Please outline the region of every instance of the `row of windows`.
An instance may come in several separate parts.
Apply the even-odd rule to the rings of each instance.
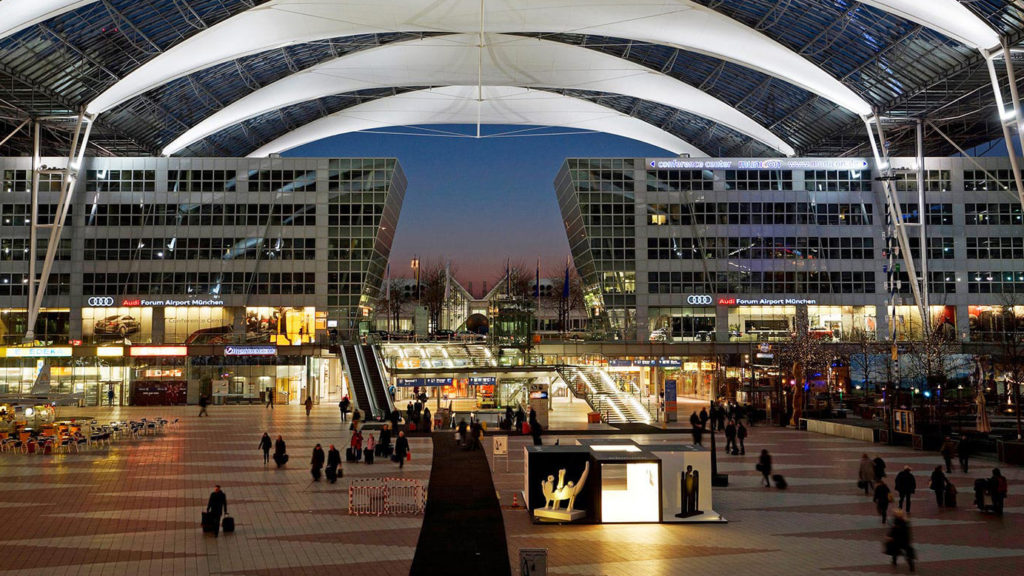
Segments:
[[[931,237],[927,239],[928,255],[929,259],[953,259],[955,255],[954,246],[954,239],[951,237]],[[920,259],[920,237],[911,235],[908,239],[912,257],[916,259]],[[892,246],[896,245],[895,239]]]
[[[83,296],[121,294],[154,295],[190,295],[267,294],[314,294],[316,290],[315,273],[309,272],[282,273],[204,272],[141,272],[137,273],[88,273],[83,275]]]
[[[276,191],[295,192],[316,190],[316,171],[294,170],[263,170],[250,174],[248,191],[269,192]]]
[[[1012,272],[1000,271],[998,272],[968,272],[968,289],[969,293],[1024,294],[1024,272]]]
[[[809,171],[804,172],[805,190],[810,191],[840,191],[844,192],[855,191],[871,191],[871,176],[870,171],[850,170]]]
[[[31,204],[0,204],[0,226],[27,226],[31,225]],[[55,221],[57,210],[57,204],[39,204],[38,220],[40,224],[51,224]],[[68,206],[68,215],[70,216],[74,206]]]
[[[647,191],[713,191],[713,172],[708,170],[648,170],[647,175]]]
[[[700,272],[648,272],[648,291],[652,294],[688,294],[711,293],[764,294],[825,293],[875,293],[875,272],[795,272],[778,272],[706,273]]]
[[[91,226],[262,226],[268,225],[311,226],[316,224],[316,205],[292,204],[139,204],[92,204],[86,219],[86,225]]]
[[[934,203],[925,205],[927,213],[926,223],[930,225],[953,225],[953,205],[948,203]],[[900,204],[900,209],[903,217],[903,221],[907,223],[920,223],[920,219],[919,204]]]
[[[384,205],[380,204],[329,204],[328,224],[332,226],[376,226],[384,211]]]
[[[1024,236],[1014,237],[970,237],[966,238],[967,246],[967,259],[1013,259],[1024,260]]]
[[[30,257],[30,239],[26,238],[0,238],[0,261],[27,261]],[[71,239],[60,239],[55,258],[58,260],[70,260],[71,256]],[[45,258],[47,243],[48,245],[48,238],[37,238],[37,260],[41,260]]]
[[[727,170],[725,174],[726,190],[793,190],[793,172],[789,170]]]
[[[1021,203],[967,203],[965,207],[965,224],[970,225],[1019,225],[1023,223]]]
[[[648,204],[648,224],[653,225],[671,225],[786,224],[811,224],[832,226],[841,225],[869,225],[873,223],[873,208],[871,204],[787,202],[753,202],[707,203],[700,202],[688,204]]]
[[[316,260],[315,238],[286,238],[147,238],[143,239],[119,238],[86,239],[84,257],[85,261],[176,260]]]
[[[236,178],[236,171],[232,170],[168,170],[168,192],[208,192],[235,191],[237,187]]]
[[[87,170],[86,190],[92,192],[98,191],[103,192],[156,192],[156,170]]]
[[[0,273],[0,296],[27,296],[28,292],[28,275],[20,273]],[[70,274],[51,274],[47,285],[46,292],[47,295],[70,295]]]
[[[841,238],[814,237],[735,237],[685,238],[648,238],[648,260],[732,259],[782,259],[793,260],[816,259],[874,259],[874,239],[869,237]]]
[[[931,192],[944,192],[951,190],[951,174],[949,170],[927,170],[925,173],[925,190]],[[914,192],[918,191],[917,178],[916,172],[895,174],[895,186],[897,191],[905,191]]]
[[[952,272],[933,271],[929,273],[929,291],[934,294],[956,294],[956,275]],[[895,291],[899,293],[908,295],[912,293],[912,289],[907,272],[901,271],[899,274],[899,281],[894,288],[888,283],[892,282],[891,277],[886,279],[885,293],[889,293]]]
[[[635,238],[631,237],[603,237],[591,239],[591,251],[594,258],[598,260],[627,260],[631,261],[635,260]]]
[[[328,260],[368,260],[372,258],[373,254],[374,238],[365,238],[333,237],[328,239]]]
[[[0,173],[0,190],[7,193],[16,192],[31,192],[31,181],[30,172],[26,170],[5,170]],[[62,174],[39,174],[39,192],[59,192],[63,181]]]

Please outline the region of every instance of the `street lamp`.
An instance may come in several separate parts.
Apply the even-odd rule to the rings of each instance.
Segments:
[[[417,305],[419,304],[420,298],[420,261],[418,257],[413,257],[411,261],[411,267],[414,273],[416,286],[416,293]]]

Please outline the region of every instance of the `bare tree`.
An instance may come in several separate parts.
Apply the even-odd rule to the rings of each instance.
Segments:
[[[561,271],[553,280],[553,290],[552,297],[558,299],[558,319],[559,331],[564,332],[568,331],[569,322],[572,312],[584,310],[584,296],[582,282],[574,269],[570,268],[568,276],[569,285],[567,291],[565,284],[565,270]]]
[[[429,317],[429,326],[436,331],[440,326],[440,322],[446,301],[446,295],[447,269],[445,264],[438,260],[426,264],[422,267],[420,276],[422,288],[422,292],[420,296],[420,303],[427,308]]]
[[[387,320],[387,329],[389,332],[398,329],[400,317],[402,307],[406,301],[403,289],[404,283],[402,279],[387,279],[383,288],[377,301],[376,308],[380,312],[384,313]]]
[[[835,357],[835,351],[820,338],[810,332],[803,326],[798,326],[797,330],[791,337],[789,341],[782,344],[777,355],[779,363],[781,376],[784,381],[789,374],[794,386],[792,399],[793,405],[792,424],[797,425],[802,415],[807,371],[818,370],[823,372],[829,368],[832,361]],[[829,409],[831,409],[831,388],[828,392]]]

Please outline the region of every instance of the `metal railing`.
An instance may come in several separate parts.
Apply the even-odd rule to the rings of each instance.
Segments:
[[[393,515],[406,514],[416,515],[424,513],[427,497],[427,490],[421,481],[411,479],[385,477],[353,480],[349,488],[349,515]]]

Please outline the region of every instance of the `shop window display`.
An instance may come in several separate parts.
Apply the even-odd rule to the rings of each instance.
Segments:
[[[256,342],[266,342],[287,346],[313,342],[315,338],[315,308],[311,307],[300,308],[292,307],[247,307],[245,320],[247,341]]]

